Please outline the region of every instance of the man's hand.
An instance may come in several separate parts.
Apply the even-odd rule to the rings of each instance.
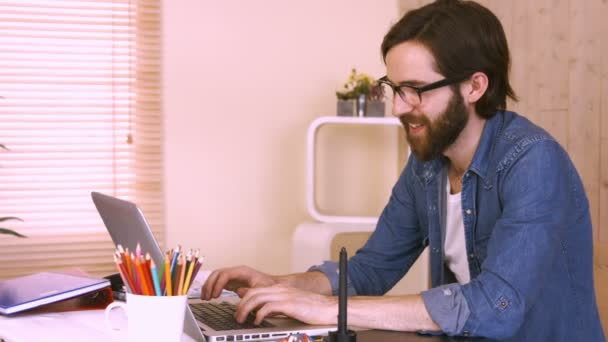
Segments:
[[[256,288],[240,288],[237,292],[242,299],[237,307],[236,318],[238,322],[243,323],[251,311],[257,310],[255,324],[260,324],[265,317],[281,314],[288,316],[309,324],[337,324],[338,302],[337,297],[327,296],[290,287],[281,284],[277,284],[270,287]]]
[[[275,277],[269,275],[258,271],[246,266],[238,266],[236,267],[223,268],[214,271],[210,274],[202,288],[201,293],[201,299],[208,300],[219,297],[221,293],[222,289],[238,292],[237,290],[241,288],[248,288],[267,287],[278,283]]]

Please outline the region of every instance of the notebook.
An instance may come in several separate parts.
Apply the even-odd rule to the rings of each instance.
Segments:
[[[205,302],[198,299],[189,299],[189,303],[184,324],[184,332],[198,341],[218,342],[235,341],[275,341],[292,335],[305,333],[310,336],[316,336],[325,335],[330,331],[336,330],[336,326],[324,325],[308,325],[292,319],[279,317],[266,319],[262,326],[244,325],[236,325],[231,313],[239,299],[231,296],[225,299],[221,297],[216,300]],[[148,251],[156,264],[162,264],[164,260],[164,255],[153,235],[142,212],[134,203],[96,192],[92,192],[92,199],[114,243],[135,251],[137,243],[141,245],[142,250]],[[230,319],[231,327],[218,328],[226,319]]]
[[[21,277],[0,281],[0,314],[7,315],[13,314],[40,307],[48,304],[55,303],[110,287],[110,282],[105,279],[51,272],[41,272]]]

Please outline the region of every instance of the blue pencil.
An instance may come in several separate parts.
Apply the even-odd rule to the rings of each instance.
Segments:
[[[179,253],[180,253],[181,247],[179,244],[174,250],[174,251],[171,264],[171,278],[174,279],[175,279],[175,270]]]
[[[153,260],[151,260],[150,269],[150,270],[154,285],[156,296],[162,296],[163,292],[162,294],[160,287],[160,283],[156,266]]]

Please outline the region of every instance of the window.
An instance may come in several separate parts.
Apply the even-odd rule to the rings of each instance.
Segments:
[[[77,267],[97,276],[115,272],[112,256],[113,244],[90,198],[90,191],[98,191],[136,202],[144,212],[159,242],[163,242],[162,150],[160,56],[160,0],[52,0],[0,1],[0,136],[0,142],[11,150],[0,152],[0,216],[18,216],[23,222],[6,222],[1,225],[26,234],[27,238],[0,235],[0,278],[8,278],[43,270],[56,270]]]

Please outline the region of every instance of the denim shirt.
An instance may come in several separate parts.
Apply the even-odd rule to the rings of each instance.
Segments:
[[[430,248],[431,289],[422,293],[422,298],[431,317],[447,335],[477,336],[506,341],[605,341],[596,304],[593,279],[592,228],[588,203],[580,177],[564,149],[546,132],[523,117],[511,112],[499,112],[486,122],[474,158],[463,176],[461,197],[466,245],[471,281],[466,284],[458,284],[444,262],[443,240],[445,235],[445,215],[447,159],[443,157],[424,163],[411,156],[397,183],[372,235],[366,243],[350,260],[348,266],[349,295],[383,295],[401,279],[426,247]],[[310,271],[322,271],[329,279],[335,295],[337,291],[337,263],[326,261],[321,265],[312,267]]]

